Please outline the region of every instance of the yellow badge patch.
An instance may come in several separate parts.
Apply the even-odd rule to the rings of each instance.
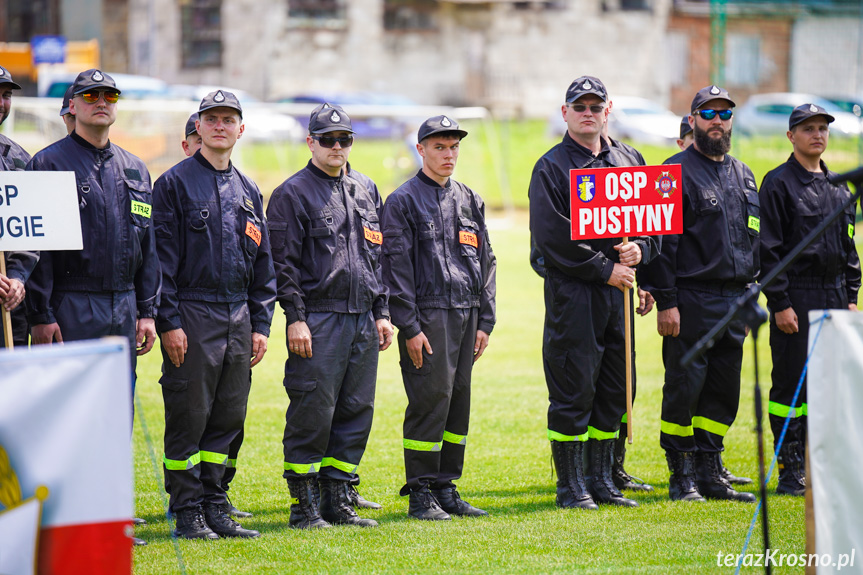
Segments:
[[[151,205],[145,203],[132,200],[131,203],[131,213],[142,216],[147,218],[151,218]]]
[[[756,232],[760,232],[760,218],[752,216],[748,216],[748,227]]]
[[[245,234],[249,237],[259,246],[261,242],[261,233],[257,226],[255,226],[252,222],[248,221],[245,230]]]
[[[382,245],[383,237],[381,232],[377,231],[364,227],[364,231],[365,239],[373,243],[378,245]]]
[[[848,227],[848,234],[849,238],[853,238],[854,236],[855,225],[853,224],[849,224]]]
[[[459,234],[459,243],[469,245],[475,248],[478,248],[478,239],[476,234],[470,232],[460,231]]]

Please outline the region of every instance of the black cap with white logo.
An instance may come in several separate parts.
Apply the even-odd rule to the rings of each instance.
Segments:
[[[604,85],[598,78],[591,76],[582,76],[573,81],[566,92],[565,103],[573,103],[584,95],[591,94],[596,95],[606,102],[608,101],[607,91]]]
[[[242,119],[243,111],[238,99],[233,93],[221,90],[217,90],[206,95],[201,101],[198,112],[199,114],[207,110],[220,107],[226,107],[236,110]]]
[[[67,89],[64,95],[61,107],[60,114],[61,117],[70,114],[70,102],[73,96],[73,87],[71,84]]]
[[[708,102],[715,99],[727,100],[732,107],[736,106],[735,102],[730,98],[728,91],[715,85],[711,85],[701,89],[696,94],[691,105],[691,112],[695,111]]]
[[[803,104],[793,110],[789,118],[789,130],[808,119],[817,116],[822,116],[826,118],[828,124],[835,121],[835,117],[829,114],[824,108],[814,104]]]
[[[325,102],[316,107],[310,115],[308,129],[310,134],[320,134],[338,131],[345,131],[350,133],[354,133],[351,120],[347,113],[339,106]]]
[[[0,66],[0,85],[11,85],[11,89],[21,89],[21,86],[14,82],[10,72],[4,68]]]
[[[196,121],[199,119],[198,113],[193,113],[189,118],[186,123],[184,133],[184,137],[188,138],[187,137],[193,134],[197,133]]]
[[[72,85],[72,94],[75,95],[92,90],[99,89],[108,90],[120,93],[122,92],[117,88],[114,80],[111,76],[96,69],[89,69],[79,74],[76,78]]]
[[[688,118],[690,117],[687,115],[682,117],[679,134],[679,138],[682,140],[685,136],[693,131]]]
[[[422,142],[425,139],[433,135],[447,133],[451,133],[461,139],[467,136],[468,132],[460,128],[457,122],[445,115],[441,115],[427,119],[420,127],[418,133],[418,142]]]

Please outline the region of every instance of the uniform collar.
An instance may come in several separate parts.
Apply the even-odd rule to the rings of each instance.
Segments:
[[[607,155],[610,150],[609,142],[604,137],[600,137],[601,147],[599,154],[594,155],[592,151],[578,143],[570,136],[568,131],[564,134],[563,145],[569,149],[575,151],[578,155],[588,159],[601,158],[603,155]]]
[[[105,148],[100,148],[102,149],[96,147],[79,135],[73,130],[70,135],[73,140],[84,148],[96,151],[102,151],[107,150],[112,146],[109,139],[108,143]]]
[[[311,158],[308,162],[307,167],[315,176],[322,179],[331,181],[336,182],[342,179],[342,172],[340,171],[339,175],[335,176],[331,176],[313,164]]]
[[[789,158],[788,164],[792,166],[793,172],[802,184],[809,184],[817,177],[811,172],[810,172],[803,167],[792,153]],[[821,170],[824,175],[827,176],[829,172],[826,165],[823,160],[819,160]]]
[[[192,157],[196,160],[205,168],[211,171],[219,173],[230,173],[233,168],[232,162],[229,159],[229,164],[227,169],[223,170],[219,170],[215,169],[212,165],[201,153],[199,148]]]
[[[442,186],[437,182],[428,176],[420,169],[417,174],[417,177],[425,184],[435,188],[443,188],[447,189],[451,187],[452,178],[448,178],[444,186]]]
[[[728,164],[731,160],[730,154],[726,153],[723,160],[718,162],[708,157],[695,148],[694,144],[688,147],[683,153],[688,153],[693,155],[693,156],[710,165],[718,167]]]

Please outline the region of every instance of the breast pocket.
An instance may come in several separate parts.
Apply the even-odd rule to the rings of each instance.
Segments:
[[[366,252],[376,261],[380,255],[383,242],[383,236],[378,215],[374,210],[364,210],[357,208],[356,213],[361,228],[360,232],[364,238],[362,243]]]
[[[430,215],[421,215],[417,221],[417,238],[421,241],[435,240],[437,230],[434,220]]]
[[[755,237],[760,234],[760,198],[757,191],[748,188],[744,190],[746,205],[746,222],[747,230],[750,236]]]
[[[239,224],[241,228],[242,240],[241,242],[246,253],[253,262],[261,243],[263,225],[261,219],[257,216],[253,210],[242,203],[238,219]]]
[[[721,207],[719,201],[716,190],[709,188],[704,188],[699,190],[694,203],[694,211],[697,216],[701,217],[705,217],[717,214],[721,211]]]
[[[149,186],[146,182],[134,180],[123,180],[129,195],[130,203],[130,216],[132,224],[138,228],[145,229],[149,227],[152,217],[152,193]]]
[[[327,210],[320,210],[309,213],[311,225],[308,232],[309,237],[316,239],[324,239],[333,236],[335,224],[332,214]]]
[[[479,231],[479,227],[475,222],[468,218],[464,217],[459,217],[459,222],[458,239],[460,246],[460,251],[462,256],[475,259],[478,258],[478,252],[481,239]]]

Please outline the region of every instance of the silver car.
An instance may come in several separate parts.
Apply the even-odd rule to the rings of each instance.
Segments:
[[[804,104],[811,103],[822,107],[836,119],[830,126],[832,136],[851,137],[859,135],[861,131],[861,124],[859,118],[852,114],[844,111],[835,104],[823,98],[811,94],[799,93],[768,93],[754,95],[743,105],[735,110],[733,127],[736,133],[748,136],[775,136],[786,135],[789,117],[794,108]]]

